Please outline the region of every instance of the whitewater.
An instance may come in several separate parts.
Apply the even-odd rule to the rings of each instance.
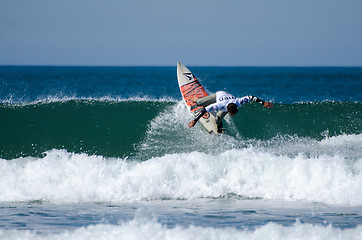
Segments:
[[[70,153],[64,150],[53,150],[46,152],[46,156],[42,158],[30,157],[1,161],[1,174],[0,201],[8,202],[41,200],[57,203],[90,202],[117,202],[137,200],[152,200],[212,198],[225,198],[230,197],[244,199],[265,199],[295,201],[307,201],[338,205],[362,205],[361,180],[362,158],[350,159],[340,153],[331,156],[325,153],[338,146],[341,141],[348,142],[350,151],[357,150],[362,140],[362,135],[337,137],[324,140],[318,144],[323,150],[320,155],[310,155],[302,152],[295,156],[281,155],[251,146],[238,150],[228,150],[219,154],[209,154],[198,152],[179,154],[170,154],[160,157],[154,157],[144,161],[140,161]],[[290,148],[294,147],[292,143]]]
[[[360,75],[359,69],[260,69],[262,73],[236,68],[196,68],[196,74],[201,80],[214,79],[220,72],[225,74],[225,80],[241,89],[247,88],[260,93],[260,73],[265,78],[292,78],[313,79],[313,85],[319,79],[332,81],[332,87],[341,72],[352,80],[345,80],[345,91],[350,91],[352,99],[346,99],[346,94],[327,96],[328,87],[311,101],[305,101],[306,92],[313,90],[307,86],[298,99],[286,84],[276,87],[283,92],[281,100],[275,99],[275,109],[267,110],[251,104],[242,108],[237,117],[226,117],[224,123],[226,135],[209,135],[199,124],[190,130],[186,125],[192,118],[181,99],[180,93],[176,91],[165,94],[166,89],[173,89],[174,68],[131,68],[136,77],[128,82],[129,68],[43,68],[40,75],[37,68],[0,68],[1,89],[0,105],[0,239],[362,239],[362,158],[361,105],[358,91]],[[143,81],[162,84],[137,92]],[[111,77],[97,89],[92,86],[103,75]],[[270,100],[281,96],[269,90],[264,99]],[[235,80],[241,75],[254,80],[249,83]],[[65,72],[69,79],[65,82],[58,77]],[[213,91],[217,83],[211,81],[208,90]],[[26,86],[41,86],[31,91]],[[114,86],[121,88],[118,93]]]

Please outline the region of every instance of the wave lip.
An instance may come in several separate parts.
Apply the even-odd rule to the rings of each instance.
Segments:
[[[362,181],[362,158],[351,160],[337,154],[333,156],[324,155],[312,156],[301,154],[291,156],[285,155],[278,155],[252,147],[242,149],[228,150],[219,154],[194,152],[178,154],[168,154],[161,157],[154,157],[145,161],[135,161],[117,158],[109,158],[70,153],[64,150],[54,150],[47,152],[45,158],[37,158],[31,157],[0,161],[1,170],[0,179],[0,201],[5,202],[32,201],[37,200],[55,202],[114,202],[148,200],[212,198],[223,198],[228,197],[279,199],[289,201],[302,201],[317,202],[335,205],[362,205],[361,185]]]
[[[158,98],[146,96],[136,96],[124,98],[125,97],[113,96],[91,97],[80,97],[75,95],[71,96],[65,96],[61,95],[57,96],[49,95],[51,96],[41,97],[34,100],[24,100],[20,99],[14,100],[11,96],[5,99],[0,100],[0,105],[16,107],[21,107],[35,105],[41,105],[55,103],[66,103],[71,101],[86,102],[90,103],[95,102],[102,103],[108,103],[131,102],[176,102],[179,101],[171,97],[164,97]]]

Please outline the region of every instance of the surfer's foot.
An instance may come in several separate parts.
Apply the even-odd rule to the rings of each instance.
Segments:
[[[196,101],[200,98],[194,97],[196,98],[191,99],[192,102],[196,103]]]
[[[189,127],[190,128],[191,128],[197,123],[194,121],[190,121],[188,125]]]

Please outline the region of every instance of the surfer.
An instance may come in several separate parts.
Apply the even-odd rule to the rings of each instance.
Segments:
[[[222,118],[224,118],[228,113],[233,117],[238,111],[238,107],[245,103],[252,102],[256,102],[261,104],[265,107],[269,108],[273,107],[273,104],[269,102],[266,102],[254,96],[245,96],[241,98],[237,98],[234,96],[224,91],[219,91],[214,94],[198,99],[191,100],[199,106],[203,106],[203,109],[199,113],[194,120],[190,121],[188,125],[189,128],[193,127],[202,116],[207,112],[213,111],[217,111],[215,121],[218,126],[221,122]]]

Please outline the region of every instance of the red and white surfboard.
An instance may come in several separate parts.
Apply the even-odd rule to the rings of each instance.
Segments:
[[[180,89],[182,95],[186,105],[195,117],[202,108],[202,107],[196,105],[192,100],[196,98],[200,98],[204,97],[208,95],[205,90],[196,78],[191,72],[191,71],[178,61],[177,66],[177,76]],[[217,125],[215,121],[215,117],[213,114],[205,113],[203,117],[199,120],[205,128],[209,133],[218,133],[218,129]]]

